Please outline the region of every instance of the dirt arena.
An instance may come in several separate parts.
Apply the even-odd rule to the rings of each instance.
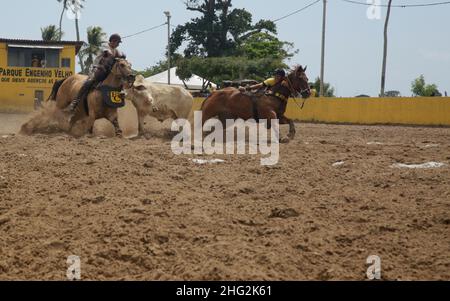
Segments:
[[[60,134],[27,136],[12,135],[26,118],[18,115],[0,115],[0,280],[66,280],[67,256],[76,255],[81,258],[82,280],[365,280],[367,267],[366,260],[370,255],[379,255],[382,261],[382,277],[386,280],[450,280],[450,128],[428,128],[369,126],[298,125],[298,138],[289,145],[281,145],[279,165],[272,167],[262,167],[258,156],[212,156],[226,161],[218,164],[199,165],[189,160],[195,156],[176,156],[172,154],[169,139],[156,133],[150,140],[131,140],[99,137],[76,139]],[[394,163],[421,164],[427,162],[438,162],[447,164],[439,168],[423,169],[391,168]],[[97,135],[111,131],[108,126],[97,125]]]

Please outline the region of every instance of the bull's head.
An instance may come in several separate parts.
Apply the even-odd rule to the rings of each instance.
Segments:
[[[154,99],[149,88],[148,87],[143,76],[141,75],[137,75],[131,87],[126,90],[127,94],[127,98],[134,103],[136,107],[147,106],[151,106],[153,111],[157,111],[157,110],[154,104]]]

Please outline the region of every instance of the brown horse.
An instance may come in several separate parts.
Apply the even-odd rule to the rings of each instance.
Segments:
[[[286,143],[295,138],[296,131],[294,122],[285,116],[288,98],[300,94],[305,99],[311,96],[308,77],[306,75],[307,67],[298,66],[287,76],[283,83],[284,92],[281,93],[286,100],[283,100],[277,96],[265,94],[260,96],[243,93],[238,89],[234,88],[227,88],[215,92],[208,98],[204,102],[202,106],[203,120],[203,125],[209,120],[217,116],[225,127],[227,119],[239,119],[248,120],[252,119],[259,120],[267,120],[269,129],[271,126],[270,120],[279,119],[280,125],[285,124],[289,124],[289,135],[280,141]]]
[[[117,108],[113,108],[109,107],[104,104],[102,92],[97,89],[95,89],[88,94],[87,100],[80,102],[76,110],[74,115],[70,121],[69,132],[75,136],[83,136],[86,132],[86,128],[91,134],[96,120],[104,118],[110,121],[114,125],[116,136],[121,136],[122,133],[119,126]],[[56,82],[51,93],[49,100],[56,101],[56,108],[59,113],[68,107],[72,100],[76,98],[83,84],[88,78],[88,76],[77,74],[63,80]],[[101,84],[112,88],[119,89],[123,86],[127,89],[133,84],[135,77],[131,68],[131,64],[124,59],[116,59],[110,62],[112,66],[110,74]],[[22,127],[22,132],[26,133],[30,133],[30,129],[34,123],[33,120]],[[81,132],[75,133],[74,128],[80,122],[83,126]]]

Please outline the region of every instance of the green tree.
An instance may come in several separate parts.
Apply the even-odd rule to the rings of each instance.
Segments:
[[[183,54],[187,57],[199,56],[206,57],[210,57],[231,56],[238,55],[238,48],[244,41],[255,33],[264,32],[276,34],[276,26],[272,21],[262,20],[253,25],[251,13],[244,9],[232,9],[232,0],[186,0],[185,3],[188,10],[200,13],[200,17],[195,18],[183,25],[178,26],[172,35],[171,46],[172,53],[176,52],[184,42],[188,42]]]
[[[389,91],[385,92],[385,96],[387,97],[391,97],[395,98],[397,97],[401,97],[401,93],[400,91],[392,90],[394,91]]]
[[[42,39],[45,41],[60,41],[62,36],[63,36],[63,32],[59,31],[59,29],[55,26],[57,25],[49,25],[49,26],[42,28],[41,29]]]
[[[335,97],[334,92],[335,94],[335,89],[332,87],[330,83],[324,83],[324,97]],[[319,77],[317,77],[314,83],[311,83],[311,84],[317,92],[317,97],[319,97],[320,93],[321,82]]]
[[[270,76],[273,71],[278,68],[288,68],[283,60],[292,58],[298,51],[294,50],[294,44],[281,41],[277,38],[277,28],[273,21],[262,20],[254,24],[252,14],[244,9],[232,9],[232,0],[188,0],[184,2],[188,10],[200,13],[200,17],[195,18],[183,25],[177,27],[172,37],[171,44],[171,53],[175,53],[182,45],[186,45],[184,52],[184,58],[177,62],[178,74],[181,78],[186,79],[195,74],[220,85],[224,80],[251,79],[260,80]],[[158,69],[158,65],[149,69]]]
[[[87,37],[88,43],[80,52],[84,60],[84,68],[81,72],[85,74],[88,74],[93,64],[94,60],[100,52],[102,47],[106,40],[106,34],[101,27],[95,26],[87,28]]]
[[[414,95],[414,96],[425,97],[437,96],[441,95],[436,84],[426,84],[424,75],[421,75],[421,76],[414,80],[411,85],[411,90]]]
[[[264,32],[259,32],[249,35],[242,43],[238,48],[239,54],[249,58],[250,59],[255,59],[270,58],[282,60],[290,58],[294,56],[299,50],[293,51],[294,47],[293,43],[283,42],[276,37],[268,33]]]

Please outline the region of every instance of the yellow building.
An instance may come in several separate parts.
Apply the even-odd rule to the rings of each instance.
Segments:
[[[0,38],[0,112],[28,112],[32,111],[43,101],[49,97],[54,82],[75,74],[76,57],[83,43],[66,41],[56,42],[50,42],[31,40],[24,40],[4,39]]]

